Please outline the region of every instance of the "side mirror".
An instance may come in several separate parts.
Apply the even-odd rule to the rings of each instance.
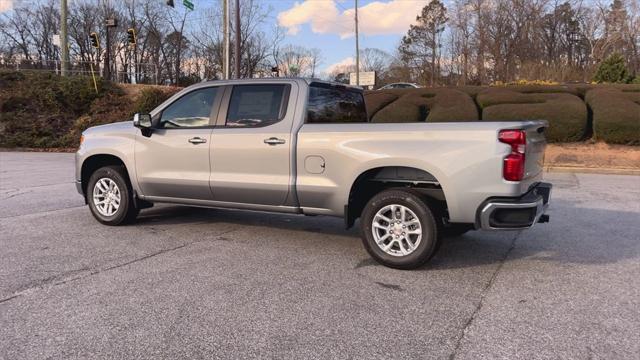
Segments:
[[[133,125],[136,127],[143,129],[150,129],[152,126],[152,119],[150,114],[145,114],[135,113],[133,119]]]

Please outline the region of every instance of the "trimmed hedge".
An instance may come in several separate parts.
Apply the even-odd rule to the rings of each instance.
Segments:
[[[626,88],[607,87],[602,88],[595,88],[588,91],[585,98],[586,102],[592,110],[593,116],[593,122],[594,138],[610,143],[615,144],[640,145],[640,91],[637,91],[632,88]]]
[[[473,121],[478,120],[478,112],[472,98],[463,92],[447,88],[438,89],[399,89],[365,92],[365,98],[371,122],[450,122]]]
[[[486,121],[502,121],[535,120],[541,119],[549,121],[549,128],[546,135],[549,142],[569,142],[583,140],[588,132],[588,114],[586,105],[579,97],[568,92],[562,93],[522,93],[502,88],[490,88],[478,94],[477,101],[482,109],[482,119]]]

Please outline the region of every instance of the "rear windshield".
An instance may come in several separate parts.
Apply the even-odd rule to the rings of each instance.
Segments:
[[[361,91],[343,86],[320,83],[311,83],[309,89],[309,93],[306,119],[306,123],[364,123],[368,121],[363,95]]]

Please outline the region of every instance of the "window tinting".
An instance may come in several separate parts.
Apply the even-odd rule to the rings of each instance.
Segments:
[[[203,126],[208,126],[212,108],[217,89],[218,88],[212,87],[195,90],[186,94],[174,102],[163,110],[160,121],[160,126],[166,128],[196,127]]]
[[[254,127],[267,126],[276,123],[282,119],[286,111],[286,91],[288,86],[283,84],[271,84],[267,85],[234,85],[226,121],[226,126],[231,127]]]
[[[362,92],[345,87],[319,83],[312,83],[309,88],[309,93],[306,123],[362,123],[368,121]]]

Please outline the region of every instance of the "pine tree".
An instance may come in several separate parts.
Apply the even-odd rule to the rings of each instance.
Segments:
[[[594,81],[601,83],[626,83],[630,79],[624,58],[619,53],[614,53],[600,63],[594,77]]]

